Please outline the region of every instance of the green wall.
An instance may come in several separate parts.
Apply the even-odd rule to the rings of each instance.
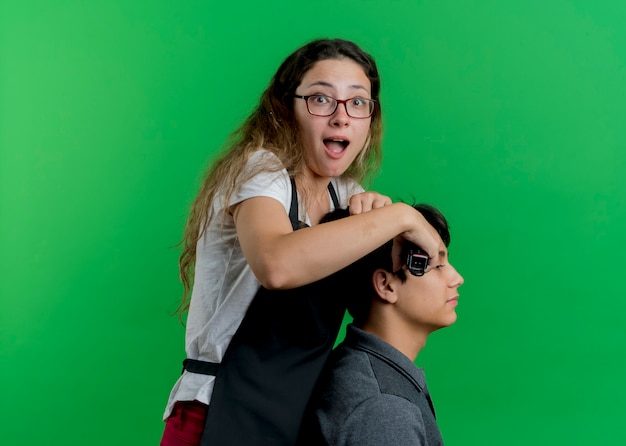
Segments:
[[[4,445],[155,445],[162,432],[161,414],[183,358],[183,328],[172,314],[182,290],[177,278],[177,247],[186,213],[208,159],[251,108],[281,60],[296,47],[315,36],[338,36],[356,40],[376,57],[382,73],[386,128],[384,168],[374,188],[394,198],[435,203],[448,215],[452,228],[451,259],[465,278],[456,325],[433,335],[417,362],[426,369],[446,445],[601,445],[626,443],[626,385],[626,301],[624,291],[626,204],[626,4],[621,0],[484,1],[350,0],[308,2],[90,1],[4,1],[0,7],[0,343],[0,437]]]

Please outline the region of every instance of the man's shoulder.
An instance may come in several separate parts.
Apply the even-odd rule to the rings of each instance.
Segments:
[[[344,344],[340,344],[331,354],[327,369],[330,375],[329,379],[335,385],[349,385],[353,386],[357,382],[364,384],[368,383],[372,384],[377,380],[373,372],[369,356],[366,352],[356,349],[349,345]]]
[[[364,401],[380,394],[380,388],[370,363],[367,353],[341,344],[332,352],[318,383],[318,389],[316,393],[317,407],[324,407],[335,414],[330,418],[340,417],[350,412]]]

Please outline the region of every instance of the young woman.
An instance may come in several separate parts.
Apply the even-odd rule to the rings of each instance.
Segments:
[[[401,236],[423,247],[432,256],[439,250],[440,238],[422,216],[409,205],[398,203],[361,187],[377,172],[381,159],[382,110],[379,98],[380,82],[375,61],[354,43],[339,39],[320,39],[302,46],[284,60],[251,115],[237,131],[225,153],[211,166],[193,204],[185,230],[180,270],[185,291],[180,311],[188,311],[184,368],[170,395],[164,416],[166,425],[161,445],[294,445],[301,419],[317,377],[335,341],[346,308],[331,275],[394,237]],[[317,225],[321,217],[334,208],[349,206],[352,216],[336,221]]]

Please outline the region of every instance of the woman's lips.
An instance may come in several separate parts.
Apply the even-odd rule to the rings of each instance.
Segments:
[[[328,139],[324,139],[323,141],[327,151],[331,156],[337,156],[341,155],[349,144],[349,141],[344,139],[334,138],[330,138]]]

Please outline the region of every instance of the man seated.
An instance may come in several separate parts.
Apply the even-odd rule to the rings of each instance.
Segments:
[[[430,258],[417,246],[401,239],[387,243],[337,274],[341,283],[350,290],[349,312],[354,321],[347,328],[345,340],[333,351],[313,398],[301,434],[301,444],[359,446],[442,445],[443,441],[436,422],[434,408],[427,388],[423,371],[413,363],[431,333],[454,323],[457,317],[458,289],[463,283],[463,278],[448,261],[447,249],[442,249],[435,258]],[[447,221],[437,209],[427,205],[414,206],[439,233],[445,246],[449,246],[450,236]],[[346,210],[338,210],[326,216],[328,221],[348,215]]]

